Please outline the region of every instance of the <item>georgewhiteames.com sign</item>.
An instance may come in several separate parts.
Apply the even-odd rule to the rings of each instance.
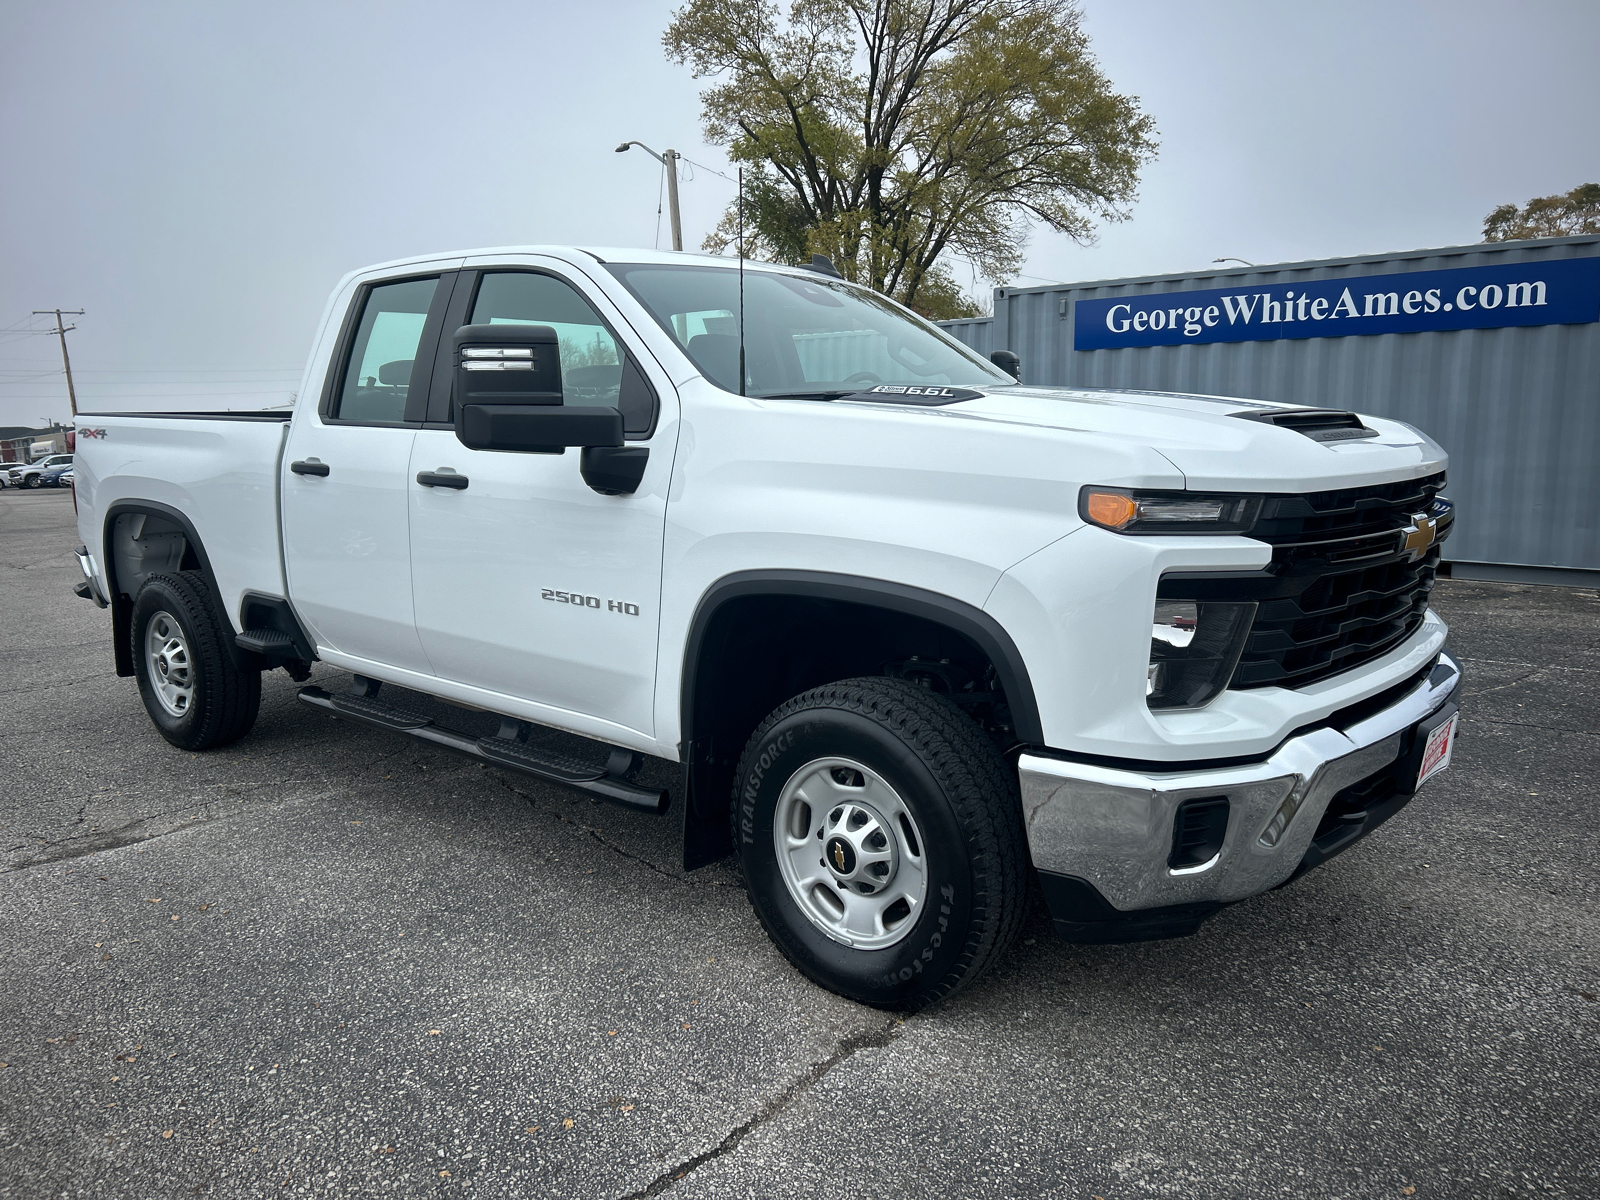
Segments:
[[[1600,319],[1600,256],[1430,271],[1336,278],[1285,285],[1261,285],[1134,295],[1076,301],[1074,317],[1074,348],[1080,350],[1278,339],[1336,337],[1530,325],[1587,323]]]

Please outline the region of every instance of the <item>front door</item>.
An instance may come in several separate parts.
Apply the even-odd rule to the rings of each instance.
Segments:
[[[411,388],[412,367],[420,355],[419,388],[431,364],[442,316],[441,275],[364,285],[353,298],[352,322],[334,351],[328,394],[316,413],[292,423],[281,476],[282,518],[289,592],[320,651],[424,673],[432,671],[416,631],[412,610],[407,472],[422,416]],[[432,328],[427,328],[430,309],[437,314]]]
[[[544,454],[470,450],[450,428],[449,381],[454,365],[442,360],[435,372],[428,426],[417,432],[409,466],[414,609],[420,641],[438,677],[532,702],[546,710],[543,719],[604,737],[606,724],[651,735],[665,508],[675,426],[676,396],[665,376],[646,354],[628,349],[620,315],[598,293],[585,293],[554,264],[537,270],[531,257],[520,270],[505,266],[463,271],[446,324],[528,323],[552,326],[558,333],[565,405],[620,406],[630,443],[651,448],[645,476],[635,495],[607,496],[590,489],[579,474],[581,450]],[[421,486],[417,474],[451,472],[466,477],[467,487]],[[441,354],[449,357],[449,335],[441,340]]]

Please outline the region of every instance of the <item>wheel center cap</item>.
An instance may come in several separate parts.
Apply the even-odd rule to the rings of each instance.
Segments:
[[[853,847],[842,837],[836,836],[828,841],[826,848],[826,856],[830,869],[841,879],[848,878],[856,872],[857,856]]]

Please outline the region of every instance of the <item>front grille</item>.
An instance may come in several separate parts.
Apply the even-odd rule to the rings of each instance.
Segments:
[[[1441,474],[1417,480],[1305,495],[1265,497],[1259,521],[1248,535],[1273,545],[1273,560],[1263,571],[1216,576],[1167,576],[1162,581],[1161,596],[1217,600],[1256,600],[1256,618],[1229,686],[1237,690],[1266,686],[1299,687],[1344,672],[1383,655],[1410,636],[1422,623],[1441,554],[1441,543],[1454,520],[1450,505],[1438,497],[1446,478]],[[1418,513],[1429,514],[1436,524],[1435,541],[1416,562],[1403,546],[1404,532]]]

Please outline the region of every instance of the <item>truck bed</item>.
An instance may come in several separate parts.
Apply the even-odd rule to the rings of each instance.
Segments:
[[[142,509],[158,504],[189,521],[205,550],[228,618],[237,625],[242,594],[252,591],[274,596],[285,596],[278,518],[278,472],[290,411],[245,413],[80,413],[74,465],[80,534],[104,579],[106,517],[122,502],[138,501]]]

